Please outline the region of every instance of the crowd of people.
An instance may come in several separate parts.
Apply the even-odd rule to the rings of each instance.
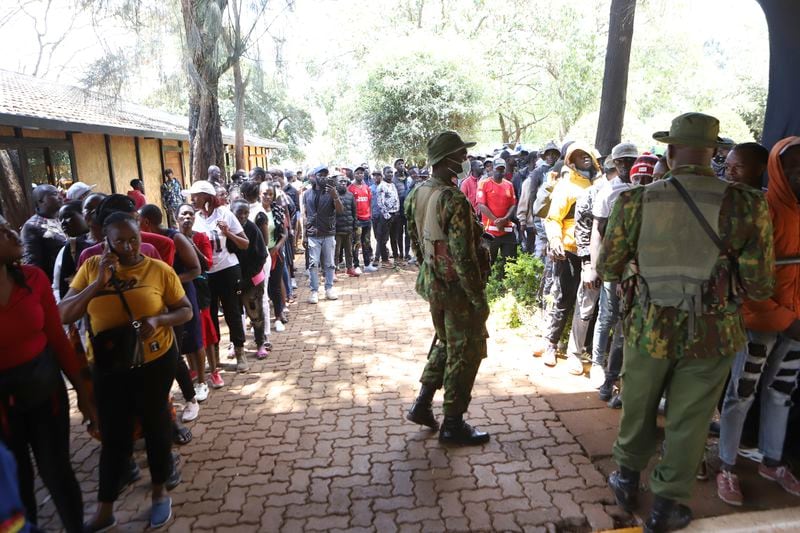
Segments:
[[[134,438],[144,437],[152,480],[151,528],[163,527],[172,515],[168,491],[180,482],[179,459],[171,447],[193,438],[185,423],[195,420],[211,390],[223,387],[223,356],[232,361],[235,372],[248,372],[247,332],[251,330],[256,360],[270,357],[272,332],[284,332],[301,274],[308,276],[308,305],[338,298],[334,283],[402,265],[412,267],[427,260],[409,197],[432,176],[427,168],[409,165],[402,158],[374,171],[367,165],[318,166],[308,171],[254,168],[225,178],[216,165],[184,191],[170,169],[164,172],[159,206],[148,202],[142,180],[133,180],[127,195],[95,193],[92,186],[78,181],[63,195],[52,185],[38,185],[33,191],[35,212],[18,233],[0,217],[0,437],[17,461],[19,498],[30,523],[37,523],[30,449],[67,531],[104,531],[116,524],[112,505],[124,488],[142,475],[132,456]],[[697,474],[713,408],[719,403],[720,458],[723,466],[716,480],[720,499],[737,506],[745,501],[734,467],[745,418],[761,380],[761,475],[800,496],[800,484],[782,459],[788,413],[800,366],[800,318],[795,288],[800,282],[800,139],[787,138],[769,151],[761,145],[717,138],[711,117],[695,114],[654,139],[669,145],[663,156],[622,142],[605,155],[582,142],[548,143],[538,150],[505,147],[488,154],[468,154],[462,142],[463,161],[442,152],[435,178],[460,189],[472,224],[480,225],[489,262],[501,264],[520,253],[538,257],[544,265],[539,299],[544,315],[544,345],[533,353],[551,368],[563,357],[571,374],[586,375],[608,407],[624,409],[614,456],[621,468],[608,480],[619,504],[634,509],[640,475],[655,446],[655,413],[664,396],[669,425],[664,456],[653,475],[655,523],[677,525],[691,515],[674,500],[687,498]],[[69,416],[62,371],[76,390],[79,407],[101,445],[97,513],[84,525],[81,493],[69,462]],[[428,386],[424,385],[408,419],[438,429],[429,404],[437,387]],[[450,442],[481,444],[490,437],[462,422],[445,419]],[[669,244],[663,228],[679,230],[688,223],[693,240]],[[441,381],[448,355],[443,348],[426,373]],[[185,408],[176,416],[169,393],[174,381],[179,385]],[[696,201],[677,204],[670,183]],[[676,247],[699,252],[688,261],[675,258]],[[221,338],[220,314],[228,328],[228,343]],[[764,195],[761,188],[768,169],[770,188]],[[738,317],[742,300],[746,340]],[[771,269],[778,254],[777,286]],[[682,398],[671,391],[692,389]],[[625,387],[619,383],[624,360]],[[306,264],[294,263],[302,251]]]

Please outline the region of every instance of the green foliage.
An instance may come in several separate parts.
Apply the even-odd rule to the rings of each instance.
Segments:
[[[424,159],[427,140],[438,132],[447,129],[458,130],[464,137],[473,134],[480,117],[481,93],[460,64],[438,59],[428,53],[416,53],[407,57],[389,60],[371,71],[366,82],[360,88],[360,98],[361,118],[368,133],[374,154],[379,158],[386,159],[399,155],[416,159]],[[410,68],[414,73],[413,79],[408,76]]]
[[[544,266],[541,260],[527,253],[520,253],[514,258],[509,259],[504,263],[505,276],[501,278],[503,263],[498,261],[493,265],[486,289],[487,298],[491,303],[503,298],[510,293],[518,303],[527,308],[532,309],[537,303],[537,297],[544,270]]]
[[[512,293],[508,292],[503,296],[493,302],[491,306],[493,315],[496,317],[497,322],[503,324],[503,326],[514,329],[522,326],[523,324],[521,313],[524,312]]]

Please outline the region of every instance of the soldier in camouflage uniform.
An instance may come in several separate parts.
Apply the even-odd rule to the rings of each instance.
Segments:
[[[691,510],[676,500],[688,500],[704,450],[709,422],[736,353],[747,343],[739,310],[742,296],[759,301],[772,295],[774,262],[771,222],[763,196],[750,188],[717,180],[709,164],[718,141],[719,122],[715,118],[694,112],[674,118],[670,132],[656,132],[654,139],[669,144],[667,158],[671,171],[664,180],[623,192],[612,210],[598,260],[598,270],[605,281],[620,282],[627,268],[636,272],[636,286],[624,321],[625,337],[622,396],[624,409],[612,455],[621,468],[608,478],[618,504],[629,512],[635,509],[640,475],[656,449],[658,403],[664,393],[667,402],[664,454],[651,476],[650,487],[656,498],[644,531],[669,531],[685,527],[691,520]],[[695,211],[679,190],[687,191]]]
[[[428,160],[432,167],[431,178],[413,190],[404,204],[412,245],[421,265],[415,289],[429,304],[436,335],[420,381],[422,385],[419,395],[407,414],[407,419],[435,430],[440,428],[431,407],[435,391],[444,386],[444,419],[439,435],[440,442],[473,445],[488,443],[489,434],[473,428],[462,419],[468,407],[474,381],[482,359],[486,357],[486,340],[488,336],[485,325],[489,312],[484,290],[485,282],[484,274],[488,269],[488,252],[481,245],[482,230],[474,217],[470,203],[456,185],[456,178],[469,171],[466,149],[476,143],[464,143],[456,132],[446,131],[428,141]]]

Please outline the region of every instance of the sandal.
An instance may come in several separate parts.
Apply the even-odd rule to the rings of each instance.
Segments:
[[[175,444],[179,445],[183,445],[187,444],[191,441],[193,437],[190,429],[185,426],[181,425],[175,425],[173,429],[173,440]]]

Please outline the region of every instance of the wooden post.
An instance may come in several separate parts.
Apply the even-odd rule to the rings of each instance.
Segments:
[[[104,136],[106,152],[108,169],[109,169],[109,173],[111,189],[112,193],[117,194],[115,179],[115,175],[113,166],[113,162],[112,151],[111,146],[110,135],[106,134]]]
[[[74,149],[73,134],[72,132],[67,132],[66,137],[69,142],[69,152],[71,172],[73,181],[78,181],[77,168],[76,158]]]
[[[137,167],[138,178],[143,181],[144,180],[143,173],[140,148],[140,140],[138,136],[134,138],[135,146],[135,151]]]

